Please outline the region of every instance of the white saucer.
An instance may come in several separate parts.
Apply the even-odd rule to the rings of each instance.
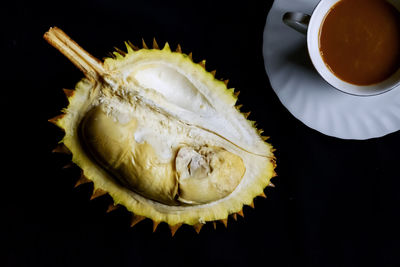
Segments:
[[[273,89],[284,106],[298,119],[308,126],[324,134],[344,139],[367,139],[382,136],[400,130],[400,88],[396,88],[386,93],[377,96],[363,97],[349,95],[341,92],[332,87],[322,79],[314,68],[309,58],[306,43],[306,37],[285,25],[282,21],[283,14],[288,11],[296,11],[310,14],[320,0],[275,0],[268,16],[264,32],[263,52],[266,71]]]

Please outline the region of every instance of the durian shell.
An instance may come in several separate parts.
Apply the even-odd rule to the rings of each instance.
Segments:
[[[143,48],[141,49],[129,42],[125,43],[128,52],[117,49],[112,53],[112,57],[105,59],[104,63],[92,57],[75,43],[63,32],[57,28],[52,28],[43,36],[46,40],[73,61],[76,66],[83,71],[86,77],[79,81],[74,90],[63,89],[69,101],[68,107],[62,110],[64,114],[49,120],[65,131],[65,136],[60,142],[56,152],[72,153],[72,162],[82,169],[82,175],[75,186],[92,181],[94,187],[92,199],[108,193],[114,201],[111,210],[119,205],[124,206],[128,211],[133,213],[132,226],[146,218],[152,219],[154,226],[154,232],[161,221],[170,225],[172,236],[183,223],[193,226],[196,232],[200,232],[202,226],[207,222],[212,222],[219,221],[227,227],[228,216],[232,214],[235,221],[238,214],[243,217],[243,205],[254,206],[253,201],[256,196],[265,197],[264,188],[273,185],[269,180],[276,176],[275,170],[276,164],[272,146],[265,142],[269,137],[261,136],[263,131],[256,128],[254,121],[248,121],[248,123],[270,149],[269,160],[255,178],[251,184],[234,197],[225,199],[208,204],[200,205],[193,207],[168,206],[145,198],[125,188],[110,178],[108,173],[99,165],[94,163],[77,137],[78,133],[78,125],[83,116],[79,112],[82,106],[86,105],[91,93],[100,84],[96,81],[104,73],[104,69],[112,70],[122,64],[130,56],[154,56],[161,57],[170,62],[181,64],[186,68],[190,68],[197,73],[199,77],[206,80],[209,88],[229,105],[236,108],[240,112],[241,105],[235,106],[239,93],[228,87],[228,80],[222,81],[215,78],[215,71],[208,72],[205,67],[205,59],[195,64],[192,58],[192,53],[184,54],[179,44],[175,52],[171,50],[167,42],[161,51],[155,39],[153,41],[153,49],[149,49],[143,39]],[[73,49],[86,55],[83,63],[75,61],[65,49],[64,42],[72,42]],[[248,117],[250,112],[242,113],[244,118]],[[63,39],[62,43],[57,39]]]

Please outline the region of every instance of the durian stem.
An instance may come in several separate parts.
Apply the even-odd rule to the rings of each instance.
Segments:
[[[74,41],[65,33],[60,29],[56,27],[51,27],[49,31],[45,33],[43,37],[47,42],[58,50],[65,56],[84,73],[87,78],[97,80],[105,74],[105,71],[102,62],[91,55],[81,47]]]

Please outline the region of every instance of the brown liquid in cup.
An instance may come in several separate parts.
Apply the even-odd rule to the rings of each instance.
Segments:
[[[328,67],[338,78],[352,84],[359,85],[369,85],[378,83],[384,81],[397,71],[400,67],[400,14],[398,10],[390,4],[384,0],[342,0],[335,4],[331,9],[326,16],[320,30],[319,44],[321,56]]]

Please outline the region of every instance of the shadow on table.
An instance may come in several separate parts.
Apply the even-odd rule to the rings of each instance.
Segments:
[[[293,47],[293,49],[290,53],[286,54],[286,61],[294,64],[298,67],[309,72],[315,73],[316,71],[313,65],[309,55],[306,42],[305,42]]]

